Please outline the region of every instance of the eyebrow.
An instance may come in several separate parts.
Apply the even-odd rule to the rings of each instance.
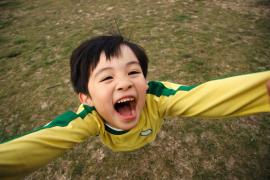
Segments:
[[[101,69],[93,76],[96,77],[103,72],[109,70],[113,68],[111,67],[105,67]]]
[[[95,74],[94,78],[95,77],[96,77],[101,73],[105,71],[113,69],[112,67],[105,67],[101,69]],[[139,65],[141,64],[137,61],[133,60],[134,61],[129,61],[128,64],[127,62],[125,66],[129,66],[134,64]]]
[[[126,64],[126,66],[132,65],[135,64],[140,65],[139,62],[134,60],[135,61],[131,61]]]

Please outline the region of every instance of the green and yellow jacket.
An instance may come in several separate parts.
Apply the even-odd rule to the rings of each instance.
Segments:
[[[195,86],[186,86],[169,82],[149,81],[149,88],[147,92],[145,105],[141,113],[139,122],[136,127],[128,131],[122,131],[106,125],[101,117],[94,108],[86,105],[81,105],[76,113],[69,111],[59,116],[44,126],[37,128],[26,134],[11,139],[0,144],[0,180],[4,177],[17,177],[22,176],[46,164],[50,161],[54,159],[68,149],[92,136],[100,136],[102,142],[114,151],[129,151],[137,149],[154,140],[162,125],[164,118],[169,116],[190,117],[199,117],[214,118],[240,116],[264,112],[270,112],[269,98],[266,87],[266,81],[270,79],[270,71],[238,76],[211,81]]]

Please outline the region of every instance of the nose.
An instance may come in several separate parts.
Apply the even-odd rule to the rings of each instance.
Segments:
[[[119,79],[119,81],[117,85],[117,90],[121,91],[125,91],[129,89],[133,86],[132,82],[128,79],[126,78],[123,78]]]

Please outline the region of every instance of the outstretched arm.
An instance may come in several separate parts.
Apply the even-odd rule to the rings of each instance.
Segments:
[[[36,129],[29,133],[0,144],[0,179],[11,178],[15,178],[22,177],[26,175],[36,169],[46,164],[57,157],[68,149],[72,148],[76,144],[84,140],[88,137],[97,133],[95,121],[88,121],[85,117],[81,117],[75,113],[69,111],[59,116],[55,119],[46,125]]]
[[[207,117],[223,117],[240,116],[263,112],[270,112],[269,94],[270,82],[266,83],[270,78],[270,70],[265,72],[255,73],[210,81],[194,87],[189,87],[168,83],[164,83],[165,86],[163,90],[165,92],[170,92],[172,95],[165,94],[160,97],[160,113],[164,116],[184,116],[188,117],[192,116]]]

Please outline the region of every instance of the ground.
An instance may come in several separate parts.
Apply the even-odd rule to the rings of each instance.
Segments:
[[[71,88],[69,77],[69,59],[72,50],[81,42],[90,37],[110,32],[120,32],[145,48],[150,60],[149,75],[148,80],[160,79],[190,85],[218,78],[270,69],[270,0],[161,0],[157,1],[143,0],[129,1],[119,0],[115,1],[105,0],[92,1],[88,0],[60,0],[56,1],[50,0],[39,1],[29,0],[1,0],[0,5],[0,73],[0,140],[4,140],[9,136],[22,133],[47,123],[56,116],[70,109],[75,111],[79,104],[78,98]],[[46,166],[30,174],[26,179],[183,179],[270,179],[270,117],[269,113],[225,120],[193,118],[189,119],[181,118],[166,119],[162,130],[154,142],[137,151],[122,153],[112,152],[95,137],[89,139]]]

